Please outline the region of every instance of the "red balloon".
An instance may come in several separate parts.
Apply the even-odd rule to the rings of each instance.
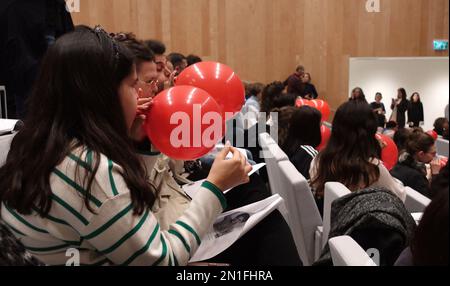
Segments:
[[[296,107],[298,107],[298,108],[302,106],[309,106],[314,107],[313,103],[312,102],[312,101],[299,97],[296,101]]]
[[[376,134],[376,136],[377,140],[381,141],[384,146],[382,149],[382,153],[381,158],[385,166],[389,171],[393,169],[397,163],[399,154],[398,149],[394,141],[389,137],[382,134]]]
[[[331,136],[331,129],[328,127],[324,125],[322,125],[321,128],[321,134],[322,138],[321,143],[317,148],[318,151],[322,151],[326,147]]]
[[[160,151],[171,158],[179,160],[193,160],[201,157],[210,152],[218,141],[222,140],[225,134],[225,126],[222,119],[220,106],[207,92],[201,89],[189,86],[177,86],[164,91],[159,94],[153,99],[153,103],[148,113],[145,128],[147,135],[154,146]]]
[[[322,115],[322,121],[328,121],[331,111],[328,103],[324,101],[319,99],[316,99],[311,101],[313,107],[314,107],[320,111]]]
[[[428,131],[427,134],[431,136],[436,141],[438,139],[438,135],[436,131],[432,130]]]
[[[448,161],[448,157],[440,157],[439,159],[441,160],[439,161],[441,166],[441,168],[443,168],[447,165]]]
[[[176,86],[185,85],[194,86],[202,89],[209,93],[217,102],[222,109],[222,113],[225,121],[225,113],[231,113],[234,115],[241,110],[245,102],[245,91],[243,83],[235,72],[229,67],[223,64],[215,62],[200,62],[185,69],[176,79]]]

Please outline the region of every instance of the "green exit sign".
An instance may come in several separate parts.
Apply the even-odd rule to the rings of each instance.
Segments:
[[[449,48],[449,44],[448,40],[434,40],[433,44],[435,52],[436,51],[447,51]]]

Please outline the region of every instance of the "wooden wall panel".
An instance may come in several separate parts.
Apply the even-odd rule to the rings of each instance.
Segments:
[[[216,60],[230,65],[245,80],[258,81],[266,83],[276,80],[284,80],[298,64],[303,64],[311,74],[322,98],[326,99],[335,108],[348,97],[348,57],[429,56],[448,56],[448,52],[433,52],[432,39],[448,39],[449,29],[449,0],[381,0],[381,13],[368,13],[365,9],[366,0],[81,0],[81,12],[72,14],[75,24],[95,25],[100,23],[110,32],[131,31],[144,39],[155,38],[165,41],[169,51],[178,51],[186,54],[195,53],[207,60]]]

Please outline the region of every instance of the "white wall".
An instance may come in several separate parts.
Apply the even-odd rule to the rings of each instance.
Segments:
[[[413,92],[420,92],[424,106],[425,120],[424,130],[429,130],[433,129],[434,120],[439,117],[444,117],[445,108],[449,101],[449,57],[424,57],[422,58],[350,58],[350,86],[349,96],[352,89],[358,86],[363,89],[369,103],[374,101],[375,92],[381,92],[383,95],[383,101],[387,109],[387,120],[391,114],[390,106],[392,99],[396,97],[398,88],[405,87],[409,98]]]

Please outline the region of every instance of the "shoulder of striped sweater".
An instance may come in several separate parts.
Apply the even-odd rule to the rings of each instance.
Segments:
[[[57,166],[53,172],[57,179],[60,179],[70,187],[83,191],[87,191],[87,182],[86,177],[93,172],[97,159],[99,164],[91,186],[90,194],[101,203],[120,194],[128,193],[129,191],[127,186],[122,176],[123,168],[103,154],[96,155],[91,151],[84,147],[79,147],[79,148],[72,150],[66,158]]]

